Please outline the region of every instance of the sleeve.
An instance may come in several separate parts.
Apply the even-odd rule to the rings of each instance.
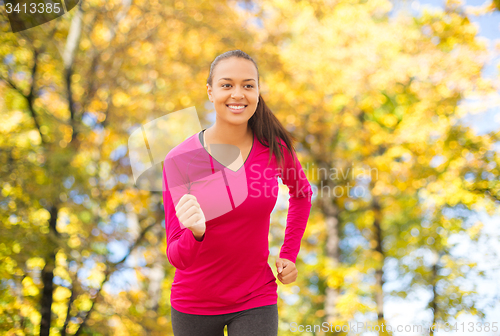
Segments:
[[[289,189],[289,204],[284,241],[283,245],[280,251],[280,258],[285,258],[295,263],[300,249],[300,243],[304,234],[310,212],[312,206],[311,199],[313,192],[310,184],[294,151],[293,157],[285,147],[283,150],[284,156],[284,160],[283,169],[279,169],[279,175],[283,182]]]
[[[201,241],[196,240],[192,231],[182,226],[176,215],[175,207],[172,195],[172,191],[177,202],[182,193],[181,191],[185,184],[182,183],[182,176],[175,162],[167,157],[164,162],[163,169],[163,191],[162,189],[165,217],[165,222],[167,246],[166,252],[169,262],[177,269],[183,270],[192,265],[195,260],[199,250],[205,239],[204,235]],[[171,188],[168,187],[170,182]]]

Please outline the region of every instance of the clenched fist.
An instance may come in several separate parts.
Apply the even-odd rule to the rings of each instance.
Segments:
[[[197,240],[201,241],[206,230],[205,217],[203,212],[195,196],[190,194],[184,194],[181,198],[175,208],[176,212],[176,215],[181,223],[187,228],[192,231],[194,236]]]

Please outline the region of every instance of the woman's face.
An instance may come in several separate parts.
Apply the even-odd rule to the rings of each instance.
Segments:
[[[207,90],[210,100],[214,105],[218,119],[231,124],[242,124],[248,122],[255,112],[257,107],[259,94],[257,69],[251,60],[235,57],[230,58],[220,61],[214,69],[212,85],[207,84]]]

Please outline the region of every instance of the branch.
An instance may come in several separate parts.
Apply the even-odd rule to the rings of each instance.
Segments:
[[[495,202],[500,202],[500,197],[495,194],[493,194],[491,189],[487,188],[479,188],[475,187],[468,190],[477,194],[485,195],[492,199]]]
[[[32,84],[28,95],[24,94],[20,88],[11,80],[10,76],[7,78],[0,77],[0,79],[7,83],[12,88],[19,93],[22,97],[26,99],[28,105],[28,109],[33,119],[36,128],[41,138],[42,144],[46,143],[40,129],[40,126],[35,113],[33,105],[34,97],[34,92],[35,78],[37,67],[37,58],[39,54],[35,48],[34,50],[34,64],[32,68],[32,72],[31,76],[32,80]]]
[[[82,28],[83,17],[82,2],[80,1],[77,9],[72,19],[63,54],[64,75],[65,75],[67,95],[69,112],[70,112],[70,123],[73,130],[70,142],[74,141],[77,136],[77,131],[75,113],[76,113],[72,94],[71,77],[73,73],[73,67],[76,53],[80,40]]]
[[[9,85],[21,95],[25,98],[27,98],[27,97],[22,91],[19,87],[12,82],[10,76],[7,77],[9,78],[4,78],[1,76],[0,75],[0,79],[4,81]]]
[[[42,144],[47,144],[40,129],[40,125],[35,112],[34,107],[35,91],[36,79],[36,75],[38,64],[38,55],[45,51],[46,45],[40,49],[40,51],[35,48],[27,35],[23,35],[30,43],[33,47],[33,64],[31,74],[31,84],[29,92],[27,95],[23,93],[21,89],[12,81],[9,75],[5,78],[0,77],[3,80],[8,84],[15,90],[23,97],[25,98],[28,104],[28,109],[33,119],[36,128],[40,136]],[[53,36],[56,29],[55,26],[49,35]]]
[[[71,123],[73,130],[71,142],[77,137],[78,131],[76,121],[76,112],[72,95],[71,76],[73,72],[73,68],[76,50],[79,42],[82,30],[84,30],[83,23],[83,12],[80,1],[78,10],[73,19],[71,25],[70,32],[68,35],[67,43],[63,54],[63,58],[65,70],[65,74]],[[122,10],[117,14],[114,21],[116,23],[111,27],[111,31],[108,40],[110,44],[115,38],[119,23],[127,16],[132,4],[132,0],[122,0],[123,6]],[[90,70],[92,75],[87,91],[89,95],[82,111],[84,111],[93,96],[97,90],[94,87],[94,82],[95,78],[93,70],[96,66],[100,55],[98,52],[94,52],[93,58]],[[97,20],[97,15],[93,20]]]
[[[38,63],[37,59],[39,54],[39,52],[35,49],[33,49],[33,53],[34,63],[32,69],[32,75],[31,73],[32,82],[28,96],[26,96],[26,98],[28,102],[28,108],[33,119],[36,127],[38,131],[41,138],[42,144],[46,143],[41,132],[39,123],[37,119],[33,104],[34,104],[34,90],[36,82],[36,74]]]

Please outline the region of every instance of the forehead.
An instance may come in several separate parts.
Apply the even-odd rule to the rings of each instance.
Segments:
[[[215,68],[214,73],[215,80],[218,80],[220,78],[245,79],[254,78],[257,82],[257,70],[254,64],[249,60],[241,58],[231,57],[231,58],[220,61]]]

